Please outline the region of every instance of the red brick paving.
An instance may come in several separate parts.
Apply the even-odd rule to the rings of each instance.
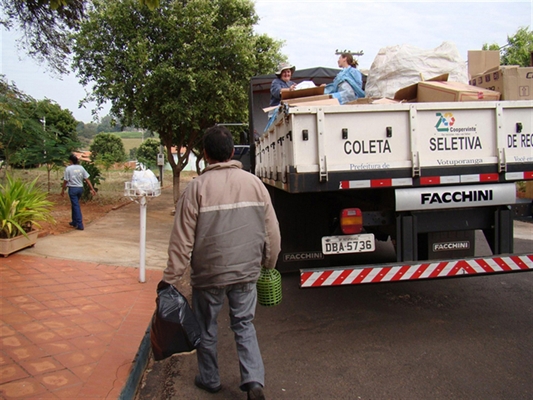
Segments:
[[[156,286],[162,276],[162,271],[146,270],[146,283],[138,283],[139,271],[135,268],[113,266],[16,254],[0,259],[0,399],[33,399],[40,398],[63,399],[116,399],[120,394],[128,378],[135,356],[155,308]]]

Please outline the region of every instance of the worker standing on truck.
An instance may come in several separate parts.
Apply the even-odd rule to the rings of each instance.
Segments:
[[[291,81],[291,77],[295,70],[295,66],[294,66],[289,63],[279,63],[276,73],[277,78],[272,81],[271,86],[270,92],[271,94],[269,106],[272,107],[276,106],[276,108],[269,111],[268,116],[269,119],[264,131],[267,131],[269,127],[275,119],[277,115],[278,110],[277,106],[281,104],[281,93],[284,91],[290,91],[295,90],[297,84]]]
[[[195,378],[195,386],[214,394],[222,389],[217,360],[217,318],[227,296],[229,303],[231,327],[234,333],[240,365],[240,389],[248,392],[248,399],[264,399],[264,367],[253,323],[257,301],[256,283],[260,275],[261,265],[267,268],[274,268],[280,251],[280,234],[278,222],[267,190],[259,178],[243,170],[240,161],[231,160],[234,153],[234,146],[231,134],[225,126],[217,125],[207,130],[204,139],[204,158],[209,164],[200,175],[188,185],[177,204],[175,220],[170,239],[167,267],[164,272],[163,280],[174,285],[184,273],[190,263],[193,310],[201,329],[201,342],[197,350],[199,374]]]
[[[280,104],[281,100],[281,91],[294,90],[297,84],[291,81],[292,75],[295,71],[295,67],[289,63],[280,63],[276,72],[277,78],[272,81],[270,91],[271,95],[270,102],[269,106],[276,106]]]
[[[342,70],[337,75],[332,83],[325,85],[324,94],[331,94],[338,99],[340,104],[344,104],[357,99],[358,98],[365,98],[365,93],[362,88],[363,83],[362,79],[362,75],[360,71],[356,69],[358,64],[351,53],[343,53],[339,56],[338,65]]]

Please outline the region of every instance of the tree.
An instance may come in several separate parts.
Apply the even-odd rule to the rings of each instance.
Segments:
[[[489,45],[484,43],[482,50],[500,50],[500,65],[518,65],[524,67],[529,66],[531,61],[531,54],[533,51],[533,30],[521,26],[513,36],[507,36],[507,45],[501,46],[495,43]]]
[[[57,166],[63,165],[69,153],[79,146],[76,134],[76,121],[70,111],[61,109],[59,105],[48,99],[37,101],[18,90],[14,84],[10,84],[0,79],[0,121],[1,125],[0,138],[0,148],[6,160],[5,165],[18,165],[22,166],[43,164],[47,166],[48,178],[48,190],[50,190],[50,171]]]
[[[47,170],[48,192],[51,188],[50,174],[52,170],[63,166],[67,160],[69,155],[80,146],[77,136],[77,122],[70,111],[62,108],[56,103],[50,100],[46,99],[35,102],[33,113],[33,120],[42,123],[43,131],[36,137],[31,142],[28,146],[32,161],[37,164],[42,164],[46,165]]]
[[[70,35],[77,30],[81,21],[85,18],[87,8],[91,5],[91,0],[0,0],[0,7],[4,14],[4,19],[0,19],[0,24],[7,29],[11,29],[15,26],[23,32],[23,38],[20,43],[30,56],[41,62],[46,61],[52,69],[60,73],[68,73],[68,62],[64,62],[71,53],[72,41]],[[150,9],[154,9],[159,6],[159,0],[138,0],[141,5],[145,5]]]
[[[190,153],[200,142],[203,131],[218,122],[246,122],[249,78],[255,75],[270,72],[283,57],[278,53],[282,43],[253,32],[253,26],[258,20],[252,0],[162,0],[159,7],[152,12],[134,0],[112,1],[95,0],[93,8],[75,36],[74,65],[83,85],[93,84],[92,96],[86,100],[95,100],[99,106],[108,100],[111,104],[111,113],[120,118],[123,125],[137,127],[159,133],[173,171],[174,201],[178,200],[180,173],[187,164]],[[187,149],[175,162],[171,152],[173,146]]]
[[[153,168],[157,166],[157,156],[159,153],[159,149],[161,144],[160,140],[149,138],[143,141],[137,150],[136,154],[137,156],[137,161],[141,163],[148,168]]]
[[[5,160],[6,167],[12,165],[14,156],[19,151],[24,148],[29,134],[31,134],[26,128],[31,118],[28,105],[35,100],[17,89],[16,84],[7,82],[2,74],[0,80],[0,150]]]
[[[64,62],[70,53],[71,42],[69,36],[70,32],[76,29],[78,24],[84,16],[86,0],[51,0],[47,1],[33,0],[1,0],[1,6],[7,18],[1,22],[7,29],[11,29],[14,25],[23,32],[24,38],[20,43],[25,50],[38,61],[42,62],[46,60],[53,69],[61,73],[67,73],[69,64]]]
[[[105,165],[116,163],[125,161],[126,158],[125,149],[121,138],[116,135],[109,133],[98,133],[95,137],[90,147],[91,155],[91,161],[95,162],[99,162]]]
[[[122,126],[119,122],[114,119],[109,115],[107,115],[101,119],[99,124],[97,128],[97,132],[99,133],[104,132],[119,132],[122,130]]]
[[[79,121],[76,129],[78,138],[83,144],[88,146],[93,138],[97,135],[98,124],[91,122],[86,124],[80,121]]]
[[[27,112],[29,117],[24,126],[26,133],[26,137],[24,145],[14,156],[14,161],[23,165],[27,163],[34,165],[45,165],[47,169],[48,187],[49,192],[51,188],[50,173],[54,169],[64,165],[70,153],[79,147],[76,130],[77,122],[69,110],[63,110],[58,104],[47,99],[44,100],[34,101],[27,103]]]

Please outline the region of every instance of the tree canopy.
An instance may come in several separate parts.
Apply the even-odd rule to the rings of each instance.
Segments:
[[[75,38],[73,65],[84,85],[92,84],[92,97],[86,100],[94,100],[100,105],[107,101],[111,102],[111,113],[120,118],[123,125],[134,126],[158,133],[166,149],[168,158],[173,170],[175,202],[179,193],[179,174],[187,163],[190,153],[200,142],[203,131],[218,122],[243,122],[247,120],[247,105],[249,78],[255,75],[270,72],[283,57],[279,53],[281,43],[266,36],[254,33],[253,27],[258,21],[252,0],[162,0],[154,12],[142,6],[135,0],[107,1],[95,0],[86,20],[82,22]],[[187,150],[174,161],[171,151],[173,146]]]
[[[67,159],[70,152],[80,145],[77,139],[76,128],[77,123],[69,110],[64,110],[56,103],[47,99],[38,101],[18,90],[16,86],[0,78],[0,152],[5,157],[6,165],[18,165],[22,166],[46,164],[48,172],[58,166],[62,166]]]
[[[19,158],[22,154],[27,153],[27,159],[21,160],[36,165],[45,165],[47,169],[48,183],[48,192],[51,188],[50,173],[54,168],[62,167],[66,162],[70,153],[76,149],[80,144],[77,138],[77,134],[76,130],[77,122],[69,110],[64,110],[57,104],[48,99],[32,102],[30,109],[31,123],[40,125],[31,129],[38,133],[28,137],[25,147],[26,151],[17,153],[15,159]]]
[[[54,70],[60,73],[68,72],[69,63],[65,62],[71,51],[72,42],[70,36],[72,32],[76,31],[80,23],[85,17],[87,8],[91,5],[91,0],[0,0],[0,7],[4,14],[4,18],[0,20],[0,24],[9,29],[16,27],[22,31],[23,37],[20,43],[30,56],[41,62],[46,62]],[[159,4],[159,0],[138,0],[139,3],[151,9],[155,9]]]
[[[159,153],[160,144],[160,140],[152,138],[148,138],[142,142],[137,150],[136,155],[137,161],[143,164],[147,168],[153,168],[157,167],[157,156]]]
[[[482,50],[500,50],[500,65],[518,65],[524,67],[529,66],[531,61],[531,54],[533,51],[533,31],[526,27],[520,27],[513,36],[507,36],[507,44],[501,46],[496,43],[490,44],[484,44]]]
[[[98,133],[90,146],[91,156],[91,161],[106,164],[110,164],[126,161],[126,155],[124,145],[120,137],[111,133]]]

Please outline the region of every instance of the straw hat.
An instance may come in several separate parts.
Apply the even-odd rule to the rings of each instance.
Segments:
[[[285,63],[280,63],[278,66],[278,70],[274,73],[277,75],[281,75],[281,74],[283,70],[290,69],[293,74],[295,70],[295,66],[294,66],[289,63],[287,63],[283,62]]]

